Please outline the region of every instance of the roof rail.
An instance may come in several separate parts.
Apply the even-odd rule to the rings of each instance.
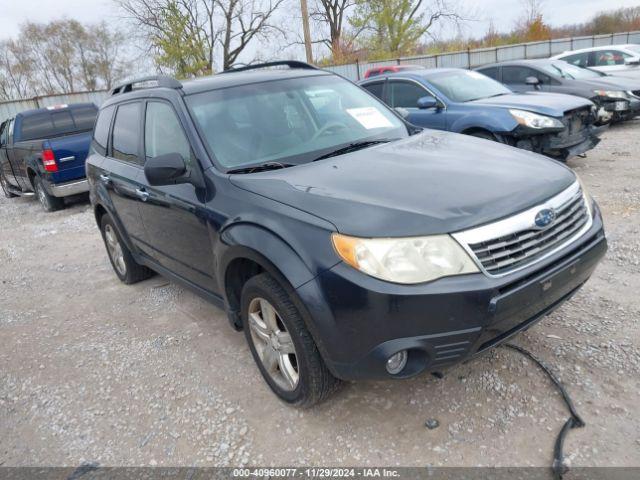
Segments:
[[[113,95],[130,92],[133,90],[133,85],[146,82],[156,82],[158,87],[163,87],[175,89],[182,89],[183,87],[182,83],[172,77],[164,75],[154,75],[156,76],[151,76],[134,79],[117,86],[111,90],[111,95]]]
[[[308,63],[300,61],[290,60],[285,60],[279,61],[268,62],[250,65],[239,67],[232,67],[223,71],[218,73],[231,73],[271,67],[278,66],[287,66],[292,69],[297,68],[301,69],[318,70],[318,68]]]

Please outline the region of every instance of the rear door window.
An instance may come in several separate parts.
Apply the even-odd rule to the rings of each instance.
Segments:
[[[495,80],[498,80],[498,67],[488,67],[490,68],[482,69],[478,70],[478,72]]]
[[[383,98],[383,92],[384,82],[374,82],[376,83],[371,83],[363,86],[365,89],[378,98],[382,100]]]
[[[573,65],[581,67],[587,67],[589,62],[589,57],[590,53],[587,52],[580,53],[566,56],[559,58],[562,60]]]
[[[119,105],[117,110],[112,133],[112,157],[124,161],[138,164],[142,164],[139,153],[140,140],[141,104],[138,102]]]

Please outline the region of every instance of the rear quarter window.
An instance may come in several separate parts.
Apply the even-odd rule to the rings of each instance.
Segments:
[[[109,106],[100,111],[95,124],[92,145],[93,149],[100,155],[106,155],[111,122],[115,108],[114,106]]]
[[[489,67],[491,68],[481,69],[477,70],[478,72],[495,80],[498,80],[498,68],[496,67]]]

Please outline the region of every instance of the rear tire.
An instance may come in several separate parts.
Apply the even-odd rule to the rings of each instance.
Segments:
[[[121,281],[126,284],[133,284],[146,279],[152,276],[154,272],[148,268],[137,263],[134,259],[130,251],[122,240],[110,216],[106,213],[101,220],[101,231],[109,259],[116,274]]]
[[[17,195],[13,193],[9,190],[10,188],[9,184],[4,175],[4,174],[0,173],[0,187],[2,190],[5,197],[6,198],[13,198],[17,196]]]
[[[241,313],[245,336],[255,361],[264,379],[275,394],[286,403],[301,407],[309,407],[322,401],[335,391],[340,381],[332,376],[325,364],[314,341],[309,332],[300,313],[294,304],[289,294],[273,277],[265,272],[249,279],[243,287],[241,297]]]
[[[46,190],[43,183],[41,178],[36,176],[34,179],[34,189],[37,197],[44,210],[48,212],[52,212],[60,209],[64,207],[64,200],[61,198],[55,197],[49,194]]]

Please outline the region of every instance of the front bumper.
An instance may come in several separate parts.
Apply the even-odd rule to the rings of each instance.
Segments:
[[[593,225],[578,241],[545,260],[513,274],[498,279],[479,274],[445,278],[423,285],[395,285],[369,277],[341,263],[297,289],[312,321],[307,322],[326,363],[334,375],[343,379],[374,379],[391,378],[384,368],[388,357],[404,349],[409,350],[407,366],[396,378],[410,377],[425,371],[437,371],[463,361],[491,348],[539,321],[569,298],[586,282],[605,253],[607,246],[600,215],[596,207]]]
[[[50,194],[55,197],[65,197],[85,193],[89,191],[89,184],[86,178],[81,180],[76,180],[69,182],[56,184],[52,183],[48,183],[48,189]]]

